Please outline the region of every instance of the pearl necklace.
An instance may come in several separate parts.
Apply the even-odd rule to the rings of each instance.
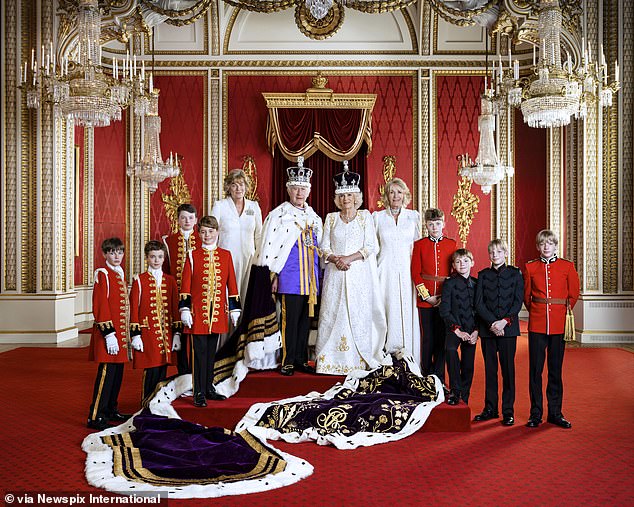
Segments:
[[[402,208],[398,207],[400,208],[390,208],[391,215],[394,216],[398,216],[400,213]]]
[[[356,218],[356,211],[355,214],[353,216],[349,217],[340,212],[340,216],[341,220],[345,223],[349,223],[350,222]]]

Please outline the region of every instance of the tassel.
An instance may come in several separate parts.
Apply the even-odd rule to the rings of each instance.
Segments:
[[[564,341],[575,341],[575,326],[574,315],[571,308],[568,303],[566,311],[566,316],[564,332]]]

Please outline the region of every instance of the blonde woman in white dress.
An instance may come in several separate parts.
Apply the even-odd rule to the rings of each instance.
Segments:
[[[325,220],[321,246],[322,256],[326,263],[322,292],[316,348],[316,373],[343,375],[356,371],[364,371],[376,368],[388,359],[383,351],[386,330],[384,317],[380,298],[375,254],[376,238],[371,214],[366,210],[358,210],[363,200],[359,185],[360,175],[347,171],[347,164],[343,172],[335,176],[335,203],[341,211],[328,214]]]
[[[224,179],[225,198],[215,202],[211,214],[219,221],[219,235],[218,246],[231,252],[241,301],[245,299],[248,282],[249,272],[255,250],[260,241],[262,226],[262,215],[258,203],[245,197],[250,187],[250,180],[244,171],[240,169],[232,169]]]
[[[399,178],[394,178],[385,184],[385,190],[382,199],[386,209],[372,213],[377,237],[378,251],[377,262],[381,296],[386,315],[387,327],[386,352],[393,353],[403,351],[407,354],[411,354],[416,364],[421,364],[420,335],[415,289],[412,281],[410,268],[414,241],[421,238],[421,219],[418,211],[405,209],[411,200],[411,194],[405,182]]]

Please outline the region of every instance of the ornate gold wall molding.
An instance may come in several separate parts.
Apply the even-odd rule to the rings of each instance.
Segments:
[[[83,193],[84,203],[84,213],[83,228],[84,232],[83,271],[83,285],[92,285],[93,281],[94,268],[94,248],[95,244],[94,231],[94,127],[84,127],[84,134],[83,158],[84,162],[84,189]]]
[[[417,88],[416,92],[413,96],[417,99],[414,110],[414,119],[413,123],[415,130],[413,139],[415,140],[414,147],[414,173],[412,194],[418,197],[416,201],[418,209],[421,213],[431,206],[430,197],[431,193],[430,188],[430,173],[431,147],[436,146],[431,141],[430,137],[432,130],[430,126],[430,99],[433,87],[429,69],[421,69],[418,73]],[[420,114],[416,113],[420,110]]]
[[[4,163],[0,170],[0,174],[4,183],[1,201],[3,206],[2,214],[3,220],[0,236],[2,248],[2,267],[0,292],[18,290],[18,274],[17,270],[19,249],[17,239],[18,184],[19,172],[17,155],[18,151],[18,137],[19,129],[16,105],[16,70],[18,66],[18,40],[23,41],[25,37],[23,31],[20,38],[20,27],[18,23],[18,6],[16,0],[6,0],[4,10],[4,65],[3,70],[5,91],[4,96]]]
[[[492,215],[491,234],[492,238],[501,238],[508,244],[508,263],[514,263],[515,257],[515,178],[507,176],[499,184],[495,185],[494,190],[491,194],[491,203]],[[499,139],[499,155],[502,160],[507,160],[515,168],[514,152],[511,148],[515,144],[514,125],[514,111],[510,108],[498,115],[499,121],[498,133]]]
[[[547,187],[548,191],[547,200],[547,210],[548,226],[560,239],[562,231],[563,201],[562,186],[563,188],[563,164],[562,141],[562,128],[550,128],[547,133]]]
[[[621,233],[619,224],[618,187],[619,178],[618,155],[618,120],[619,114],[618,107],[615,103],[612,107],[601,109],[602,119],[602,160],[603,178],[602,201],[603,214],[602,229],[603,255],[603,293],[618,293],[618,250]],[[603,46],[607,62],[613,62],[617,55],[619,27],[618,18],[618,0],[604,0],[603,5]]]
[[[162,60],[156,62],[156,68],[172,68],[221,69],[228,70],[239,68],[298,69],[315,68],[362,68],[366,69],[385,68],[394,68],[398,69],[409,68],[446,68],[450,69],[459,68],[472,68],[474,73],[480,72],[482,68],[482,61],[478,59],[446,60],[417,57],[403,59],[380,59],[370,60],[366,59],[354,60],[342,60],[338,59],[326,60],[311,59],[281,60],[270,59],[264,60],[233,59],[225,60],[196,60],[182,61],[178,60],[166,61]],[[480,58],[484,56],[484,51],[477,53],[472,53]],[[328,52],[320,52],[325,56],[329,54]],[[302,52],[297,54],[306,54]]]
[[[565,222],[566,228],[565,244],[566,256],[575,263],[576,266],[581,266],[581,262],[579,254],[577,224],[582,217],[579,212],[578,197],[578,173],[583,170],[579,160],[582,160],[580,133],[580,122],[574,120],[566,130],[566,165],[565,172],[566,218]]]
[[[621,90],[616,98],[616,107],[620,109],[619,127],[620,131],[621,155],[621,181],[619,185],[622,215],[621,222],[621,272],[620,283],[622,291],[634,291],[634,128],[634,2],[625,0],[620,3],[622,7],[620,25],[622,30],[620,40],[622,44],[619,61],[624,77]]]

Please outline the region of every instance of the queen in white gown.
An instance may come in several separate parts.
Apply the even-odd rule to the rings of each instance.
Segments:
[[[225,198],[215,202],[211,214],[219,221],[219,234],[218,245],[231,252],[238,287],[241,300],[245,299],[249,272],[255,250],[260,240],[262,228],[262,215],[258,203],[245,197],[249,190],[250,184],[248,177],[242,169],[233,169],[226,176],[224,182]]]
[[[378,254],[377,259],[380,290],[387,322],[386,352],[391,353],[402,351],[412,355],[416,364],[420,364],[421,356],[420,333],[415,290],[411,275],[411,263],[413,244],[421,235],[421,221],[419,211],[405,209],[411,199],[410,191],[404,181],[395,177],[386,184],[383,199],[385,210],[374,212],[373,217],[378,243]]]
[[[356,370],[370,370],[378,367],[389,359],[383,350],[386,330],[385,321],[379,291],[375,252],[376,240],[374,227],[371,215],[367,210],[358,210],[362,201],[362,193],[358,192],[335,193],[335,202],[342,211],[328,214],[325,220],[321,248],[326,264],[322,292],[316,348],[316,369],[318,373],[346,375]],[[337,187],[351,187],[344,182]],[[358,178],[353,188],[358,190]]]

